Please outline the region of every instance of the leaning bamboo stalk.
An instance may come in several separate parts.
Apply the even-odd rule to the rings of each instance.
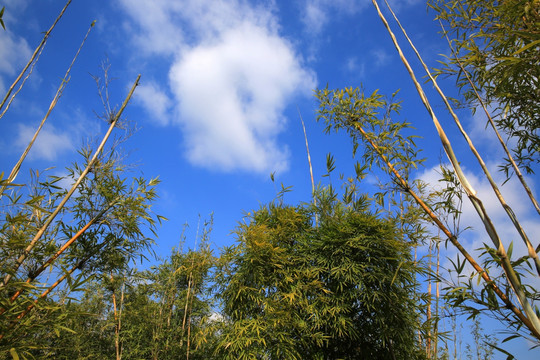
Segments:
[[[74,64],[91,30],[95,24],[93,21],[85,36],[63,78],[52,101],[47,112],[43,118],[38,128],[35,132],[31,140],[23,153],[9,175],[6,183],[0,189],[0,199],[7,186],[14,181],[17,175],[20,170],[22,164],[33,145],[46,121],[49,117],[53,109],[54,109],[66,86],[69,81],[69,75]]]
[[[37,298],[20,314],[13,320],[6,330],[10,330],[23,318],[37,305],[39,301],[43,299],[51,292],[69,276],[77,269],[83,264],[83,260],[75,265],[69,270],[62,275],[59,279],[46,290]],[[0,334],[0,340],[6,335],[4,334]]]
[[[19,82],[30,66],[31,66],[31,72],[36,63],[38,58],[50,35],[50,34],[72,1],[73,0],[68,0],[67,2],[56,19],[48,30],[44,35],[42,40],[36,49],[28,62],[16,79],[12,84],[8,90],[4,98],[0,104],[0,110],[3,108],[7,100]],[[27,76],[15,94],[11,98],[4,111],[0,115],[0,119],[4,116],[14,98],[23,86],[28,76]]]
[[[301,114],[299,108],[298,111],[302,126],[305,140],[307,155],[308,162],[309,166],[310,174],[312,189],[312,194],[313,202],[314,206],[317,206],[317,200],[315,194],[315,188],[314,179],[310,154],[308,140],[305,126],[302,115]],[[316,212],[315,217],[316,226],[318,226],[318,216]]]
[[[51,264],[68,248],[92,225],[104,215],[108,210],[114,206],[114,202],[112,204],[103,209],[82,228],[69,240],[51,257],[40,266],[26,281],[27,284],[29,284],[33,281]],[[12,303],[23,293],[24,289],[19,289],[10,297],[9,302]],[[5,309],[0,309],[0,316],[7,310]]]
[[[387,0],[384,0],[386,4],[410,45],[423,67],[426,73],[432,82],[435,88],[445,104],[446,107],[477,160],[490,184],[497,198],[507,214],[528,249],[528,255],[535,263],[538,275],[540,275],[540,260],[531,242],[512,209],[506,202],[496,183],[493,179],[485,163],[461,123],[458,117],[453,110],[448,100],[439,86],[436,80],[431,74],[427,66],[421,56],[390,6]]]
[[[371,0],[376,8],[379,16],[390,35],[395,46],[412,80],[423,103],[431,117],[441,140],[442,144],[459,180],[483,223],[488,234],[495,245],[504,271],[511,286],[525,312],[533,325],[535,332],[540,334],[540,321],[538,317],[527,299],[520,281],[511,264],[503,244],[502,244],[494,226],[485,209],[481,200],[476,196],[476,192],[469,183],[453,151],[451,144],[437,118],[419,82],[417,81],[413,71],[403,53],[396,39],[378,5],[376,0]]]
[[[135,89],[138,85],[141,75],[138,75],[130,91],[124,101],[118,112],[116,113],[111,122],[108,130],[88,164],[81,174],[78,179],[57,207],[54,211],[48,218],[43,226],[37,233],[24,251],[17,260],[13,273],[17,271],[41,237],[72,195],[91,169],[97,160],[113,130],[120,118],[120,117],[132,96]],[[12,274],[7,274],[3,280],[2,286],[6,286],[12,277]]]
[[[373,140],[368,135],[358,122],[354,122],[355,126],[386,165],[395,178],[396,182],[409,194],[410,194],[417,203],[445,235],[448,239],[458,250],[475,270],[483,279],[486,284],[492,289],[503,302],[507,308],[511,310],[535,336],[540,339],[540,331],[536,329],[531,321],[519,308],[515,306],[511,300],[495,283],[488,274],[476,261],[468,252],[457,239],[457,238],[442,222],[426,203],[413,190],[410,185],[400,174]]]
[[[496,135],[498,140],[502,147],[516,174],[530,199],[538,214],[540,215],[540,207],[525,179],[508,148],[501,136],[482,98],[478,92],[476,87],[472,81],[468,72],[464,67],[461,61],[457,55],[452,45],[442,21],[439,19],[440,25],[447,40],[450,49],[459,67],[466,77],[486,115],[490,124]]]

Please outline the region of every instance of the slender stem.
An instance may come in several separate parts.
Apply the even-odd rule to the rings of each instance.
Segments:
[[[501,261],[502,267],[508,279],[510,285],[529,319],[535,334],[540,335],[540,321],[531,306],[524,292],[520,281],[512,266],[501,241],[492,222],[487,213],[480,199],[476,196],[476,192],[469,183],[453,150],[451,144],[437,118],[433,111],[425,94],[413,71],[403,53],[396,39],[378,5],[376,0],[372,0],[380,18],[387,30],[399,55],[409,74],[425,107],[430,115],[436,128],[446,153],[454,168],[456,174],[460,181],[472,204],[482,221],[487,232],[497,249],[497,253]]]
[[[314,179],[310,154],[308,140],[304,122],[301,114],[299,108],[298,109],[297,107],[300,118],[302,126],[305,139],[306,148],[307,152],[307,157],[309,166],[310,174],[312,189],[312,194],[314,206],[317,206],[317,200],[315,196],[315,188]],[[318,216],[319,215],[315,214],[315,218],[316,226],[318,226]]]
[[[431,209],[412,189],[407,181],[399,173],[392,164],[359,124],[355,122],[355,126],[369,143],[386,165],[395,178],[398,184],[410,194],[416,202],[432,220],[448,239],[458,250],[473,267],[478,274],[483,278],[485,283],[492,289],[503,302],[507,308],[511,310],[535,336],[540,339],[540,332],[536,329],[531,321],[522,313],[520,309],[515,306],[510,299],[495,283],[488,274],[475,260],[460,243],[455,235],[448,229]]]
[[[21,80],[24,74],[31,65],[33,70],[33,68],[36,62],[52,31],[72,1],[73,0],[68,0],[58,16],[49,29],[44,35],[42,40],[36,49],[28,62],[16,79],[10,87],[4,98],[0,104],[0,110],[3,108],[7,100],[13,91],[18,82]],[[28,77],[28,75],[24,80],[19,89],[11,98],[4,111],[0,115],[1,119],[8,109],[15,96],[20,90]]]
[[[463,127],[459,119],[453,110],[447,98],[438,85],[436,80],[431,74],[427,66],[395,14],[392,10],[387,0],[384,0],[386,4],[410,45],[423,67],[426,73],[432,82],[435,88],[445,104],[446,107],[477,160],[501,205],[504,209],[523,241],[527,247],[529,257],[532,258],[535,263],[538,275],[540,275],[540,260],[532,244],[511,207],[506,202],[496,183],[493,179],[486,165],[481,156],[473,144],[472,141]],[[501,250],[501,242],[494,244]],[[500,253],[505,254],[504,248]]]
[[[52,111],[55,107],[64,90],[66,86],[69,81],[69,75],[74,64],[90,32],[94,25],[94,23],[92,23],[75,55],[62,80],[53,99],[50,104],[49,108],[47,112],[43,118],[39,126],[28,145],[16,164],[13,168],[4,185],[0,189],[0,199],[9,183],[14,181],[17,175],[20,170],[22,164],[33,145],[46,121],[49,117]]]
[[[540,207],[538,203],[526,181],[504,141],[501,136],[488,110],[486,105],[482,99],[468,72],[457,55],[452,45],[442,21],[439,18],[439,22],[448,43],[451,51],[458,65],[463,72],[475,94],[487,117],[489,122],[505,152],[505,153],[521,183],[530,199],[538,214],[540,215]]]
[[[117,112],[110,125],[108,130],[87,166],[81,174],[76,182],[61,202],[54,211],[48,218],[42,227],[34,237],[21,256],[17,259],[13,274],[16,273],[19,268],[39,240],[64,206],[91,169],[101,153],[114,128],[119,120],[121,115],[132,96],[137,85],[138,86],[141,75],[138,75],[131,89],[118,112]],[[2,286],[6,286],[12,277],[12,274],[7,274],[3,280]]]
[[[26,281],[27,284],[29,284],[33,281],[51,264],[70,246],[92,225],[103,216],[103,214],[111,208],[114,204],[114,203],[102,210],[93,218],[82,228],[69,240],[51,257],[40,266]],[[9,302],[12,303],[24,292],[24,288],[18,290],[10,297]],[[0,316],[7,310],[5,308],[0,308]]]

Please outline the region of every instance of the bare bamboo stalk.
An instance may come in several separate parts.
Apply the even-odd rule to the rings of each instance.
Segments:
[[[51,103],[47,112],[43,118],[39,126],[28,145],[16,164],[13,168],[9,176],[8,176],[6,184],[3,185],[0,190],[0,199],[8,184],[14,181],[20,169],[22,164],[33,145],[46,121],[55,107],[65,88],[70,79],[69,75],[74,64],[91,31],[95,24],[95,22],[92,22],[76,53],[63,78]]]
[[[87,166],[83,171],[76,182],[69,191],[54,211],[48,218],[40,230],[39,230],[30,243],[21,255],[17,260],[13,273],[17,273],[16,272],[44,233],[64,206],[96,162],[113,130],[120,118],[124,110],[132,96],[136,87],[138,86],[141,75],[138,75],[131,89],[119,110],[112,119],[108,130]],[[7,274],[3,280],[2,286],[6,286],[12,277],[12,274]]]
[[[458,250],[475,270],[483,279],[486,284],[492,289],[503,302],[507,308],[511,310],[523,323],[531,332],[536,337],[540,339],[540,332],[536,329],[531,321],[523,313],[519,308],[515,306],[508,296],[500,289],[489,275],[476,261],[461,244],[456,237],[442,222],[426,203],[412,189],[409,183],[405,180],[370,137],[366,133],[359,123],[355,122],[355,126],[369,143],[383,161],[394,176],[397,182],[406,192],[410,194],[417,203],[445,235],[448,239]]]
[[[440,281],[436,281],[436,306],[435,304],[436,317],[434,329],[434,350],[435,358],[437,358],[438,350],[438,340],[439,336],[438,332],[439,310],[440,288]],[[440,240],[441,239],[437,238],[436,253],[437,251],[436,272],[436,276],[439,280],[440,260]]]
[[[431,307],[432,285],[431,273],[432,267],[432,263],[431,259],[432,253],[432,242],[430,242],[429,249],[429,262],[428,267],[429,271],[428,282],[428,289],[427,287],[428,297],[427,318],[428,324],[432,317]],[[432,350],[431,343],[431,337],[432,335],[431,331],[431,327],[428,331],[427,338],[427,342],[426,351],[427,359],[431,359],[431,354]]]
[[[469,183],[452,148],[451,144],[432,109],[423,90],[414,73],[403,53],[396,39],[378,5],[376,0],[371,0],[376,8],[379,16],[387,30],[412,80],[423,103],[431,117],[436,128],[446,153],[454,169],[456,174],[476,211],[481,219],[488,234],[497,248],[497,252],[501,260],[502,267],[513,291],[516,294],[519,301],[535,330],[535,334],[540,334],[540,321],[525,295],[520,281],[511,264],[504,247],[498,235],[494,226],[485,209],[481,200],[476,196],[476,192]]]
[[[450,49],[461,70],[462,70],[475,94],[485,113],[491,126],[495,133],[499,142],[501,145],[516,174],[530,199],[538,214],[540,215],[540,207],[538,203],[526,181],[504,141],[501,136],[482,98],[478,92],[476,87],[472,81],[468,72],[464,67],[461,61],[457,55],[452,45],[442,21],[439,19],[440,25],[447,40]]]
[[[536,251],[512,209],[506,202],[496,183],[493,179],[487,167],[480,154],[475,147],[472,141],[468,135],[443,92],[439,86],[436,80],[431,74],[427,66],[395,14],[392,10],[387,0],[384,0],[387,6],[422,65],[426,73],[432,82],[435,88],[445,104],[446,107],[477,160],[501,205],[504,209],[528,249],[528,256],[534,260],[537,271],[537,274],[540,275],[540,260],[536,252]]]
[[[22,78],[31,65],[31,72],[36,63],[38,58],[50,35],[50,34],[72,1],[73,0],[68,0],[58,16],[49,29],[44,35],[42,40],[36,49],[28,62],[16,79],[10,87],[4,98],[0,104],[0,110],[3,108],[7,100],[13,91],[17,84]],[[28,75],[24,80],[20,87],[15,94],[14,93],[4,111],[0,114],[0,118],[2,118],[8,109],[11,103],[24,84],[24,83],[28,77]]]
[[[315,188],[314,179],[310,154],[308,140],[304,122],[302,116],[298,107],[297,108],[302,126],[305,139],[306,148],[307,152],[307,157],[309,166],[312,189],[312,192],[313,202],[316,207],[317,205],[317,201],[315,195]],[[316,226],[318,226],[318,216],[319,215],[315,214],[315,218]]]

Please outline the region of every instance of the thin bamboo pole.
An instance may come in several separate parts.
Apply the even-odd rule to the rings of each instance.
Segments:
[[[42,40],[36,49],[28,62],[16,79],[12,84],[8,90],[4,98],[0,104],[0,110],[3,108],[7,100],[30,66],[31,68],[29,74],[31,73],[33,68],[37,62],[41,53],[52,31],[55,27],[58,22],[62,17],[64,13],[72,1],[73,0],[68,0],[67,2],[56,19],[48,30],[44,35]],[[16,93],[12,96],[3,112],[0,115],[0,119],[4,116],[14,98],[23,86],[28,76],[26,76]]]
[[[526,192],[537,212],[540,216],[540,207],[538,203],[513,157],[501,136],[484,102],[472,80],[468,72],[464,67],[461,61],[457,55],[452,45],[442,21],[439,18],[439,22],[448,43],[451,51],[460,68],[466,77],[486,115],[490,124],[496,135],[498,140],[502,147],[515,172]]]
[[[114,206],[112,204],[101,211],[93,218],[82,228],[69,240],[51,257],[40,266],[26,281],[27,284],[29,284],[33,281],[51,264],[68,248],[92,225],[103,216],[104,213]],[[12,303],[24,292],[24,289],[19,289],[10,297],[9,302]],[[0,316],[7,310],[5,308],[0,308]]]
[[[303,118],[298,107],[297,107],[303,130],[305,140],[307,155],[308,162],[309,166],[310,174],[312,189],[312,193],[313,203],[316,208],[317,205],[317,200],[315,194],[315,188],[313,172],[312,165],[309,148],[308,140],[305,125],[303,119]],[[316,212],[315,217],[315,221],[317,227],[318,225],[318,216]]]
[[[509,297],[500,289],[489,275],[476,261],[461,244],[453,233],[448,229],[431,209],[416,193],[411,187],[409,183],[405,180],[370,137],[366,133],[359,123],[355,122],[355,126],[383,161],[394,176],[396,181],[406,192],[410,194],[417,203],[445,235],[448,239],[458,250],[465,258],[468,262],[482,278],[487,285],[493,290],[505,305],[509,309],[516,315],[531,332],[534,336],[540,339],[540,331],[537,330],[529,318],[527,318],[519,308],[515,306]]]
[[[424,92],[413,71],[405,57],[396,39],[378,5],[376,0],[372,0],[380,18],[387,30],[413,82],[422,101],[431,117],[436,128],[446,153],[453,167],[458,178],[484,225],[488,234],[495,245],[504,271],[510,284],[529,320],[528,323],[532,325],[533,332],[540,340],[540,321],[525,295],[521,284],[511,264],[504,247],[500,240],[495,228],[484,207],[480,199],[476,197],[476,193],[468,181],[452,148],[451,144],[430,105]]]
[[[93,22],[90,26],[71,63],[68,68],[54,97],[50,104],[49,108],[47,112],[43,118],[38,128],[35,132],[31,140],[23,153],[16,164],[13,168],[4,185],[0,189],[0,199],[7,186],[14,181],[17,175],[20,170],[22,164],[33,145],[46,121],[49,117],[53,109],[54,109],[66,86],[69,81],[69,76],[72,68],[77,58],[89,35],[91,30],[94,26],[95,22]]]
[[[528,250],[529,257],[533,259],[537,270],[537,274],[540,275],[540,259],[537,254],[536,251],[512,209],[506,202],[504,198],[481,156],[474,145],[472,141],[463,127],[458,117],[453,110],[448,100],[438,85],[437,81],[431,74],[427,66],[416,48],[395,14],[386,0],[385,1],[386,4],[410,45],[422,65],[424,69],[444,103],[461,133],[478,162],[481,167],[497,198],[525,244]],[[500,247],[501,243],[494,242],[496,247]]]
[[[76,182],[69,191],[54,211],[48,218],[45,223],[35,236],[27,247],[17,260],[13,273],[17,273],[16,272],[44,233],[64,206],[91,169],[97,160],[113,130],[120,118],[124,110],[132,96],[136,87],[138,86],[141,75],[138,75],[130,91],[124,101],[118,112],[117,112],[112,120],[108,130],[87,166],[83,171]],[[13,276],[10,274],[6,274],[0,287],[7,285],[7,284]]]

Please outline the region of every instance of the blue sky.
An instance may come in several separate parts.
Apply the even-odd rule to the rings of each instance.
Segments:
[[[203,219],[214,213],[214,230],[210,240],[216,248],[235,243],[232,231],[245,213],[273,199],[281,183],[294,188],[284,199],[291,203],[310,200],[311,186],[304,139],[299,112],[305,121],[316,182],[326,183],[326,154],[331,152],[337,160],[337,173],[353,174],[350,140],[343,134],[324,135],[323,125],[315,122],[316,102],[312,91],[327,85],[331,88],[362,85],[369,94],[376,89],[387,96],[399,89],[403,106],[401,117],[413,123],[422,139],[418,143],[429,160],[417,176],[436,184],[437,176],[433,169],[444,156],[433,126],[370,1],[322,0],[269,1],[211,0],[188,1],[96,0],[73,2],[54,31],[29,81],[0,123],[1,169],[8,173],[44,114],[73,56],[92,21],[98,20],[74,67],[69,84],[21,171],[21,177],[27,176],[29,168],[44,169],[55,165],[50,174],[63,175],[64,167],[77,159],[76,150],[84,140],[104,133],[106,125],[93,114],[103,112],[92,75],[101,76],[100,64],[107,59],[111,65],[111,104],[120,104],[138,74],[142,74],[141,83],[124,116],[139,130],[124,144],[128,162],[138,164],[132,174],[160,178],[159,198],[154,211],[170,219],[159,230],[157,254],[165,257],[179,242],[183,224],[189,223],[186,246],[194,245],[199,214]],[[63,5],[61,1],[4,0],[6,31],[0,34],[0,91],[2,95],[35,48]],[[427,62],[434,67],[440,54],[448,54],[446,42],[440,38],[434,15],[421,0],[396,0],[391,2]],[[462,112],[462,120],[481,149],[490,168],[495,169],[501,157],[484,125],[484,117]],[[449,132],[478,193],[487,193],[487,186],[436,97],[432,97],[438,116],[449,125]],[[503,189],[508,202],[513,206],[530,233],[539,233],[540,226],[518,185],[511,180]],[[501,224],[503,238],[516,239],[500,210],[493,210],[493,218]],[[487,240],[472,232],[463,239],[472,250]],[[482,228],[470,209],[466,208],[464,217],[473,228]],[[452,80],[442,81],[448,95],[456,95]],[[372,191],[374,179],[368,179],[365,191]],[[486,194],[486,204],[491,207],[495,201]],[[539,185],[535,177],[530,177],[531,186]],[[276,186],[269,180],[275,171]],[[447,255],[454,256],[455,251],[449,249]]]

